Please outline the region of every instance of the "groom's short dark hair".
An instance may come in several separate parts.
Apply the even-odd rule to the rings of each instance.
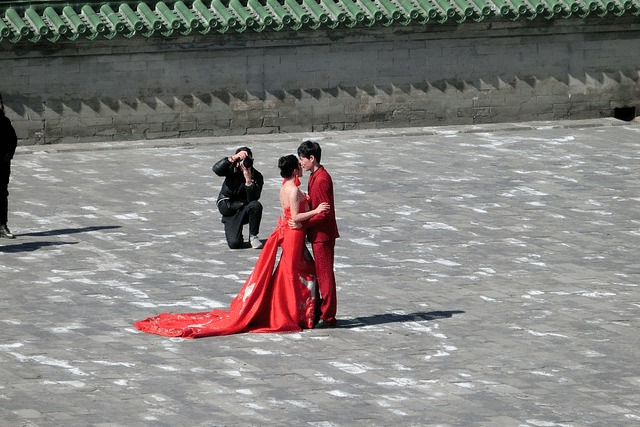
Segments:
[[[307,140],[307,141],[302,142],[298,149],[298,156],[303,157],[309,159],[312,154],[317,162],[320,163],[321,159],[321,149],[320,145],[316,142]]]

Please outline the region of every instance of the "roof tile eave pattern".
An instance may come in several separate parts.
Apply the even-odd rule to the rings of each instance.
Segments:
[[[418,24],[423,25],[441,25],[448,21],[460,24],[468,20],[478,22],[489,17],[510,20],[550,19],[594,16],[603,17],[609,14],[620,16],[628,13],[640,17],[640,0],[252,0],[195,0],[188,5],[181,0],[175,1],[160,1],[154,4],[128,1],[117,4],[88,3],[76,5],[66,5],[34,3],[6,3],[0,6],[0,42],[5,39],[15,43],[26,40],[32,43],[84,40],[111,39],[119,35],[129,38],[136,36],[150,37],[156,34],[167,37],[177,34],[199,34],[253,31],[253,32],[311,29],[364,26],[363,27]]]

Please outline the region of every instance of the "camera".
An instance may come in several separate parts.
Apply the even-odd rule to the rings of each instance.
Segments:
[[[245,167],[246,168],[248,169],[252,167],[253,163],[253,162],[252,158],[248,157],[246,157],[242,162]]]

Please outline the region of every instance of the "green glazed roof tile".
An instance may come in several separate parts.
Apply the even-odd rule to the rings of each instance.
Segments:
[[[621,16],[627,14],[640,16],[640,0],[195,0],[161,1],[154,3],[127,1],[117,3],[91,2],[72,5],[54,0],[50,2],[19,0],[10,2],[0,1],[0,42],[6,39],[12,43],[27,41],[34,43],[82,40],[111,39],[119,35],[129,38],[134,37],[170,36],[177,32],[182,35],[252,31],[256,32],[328,28],[383,25],[441,25],[448,21],[460,24],[467,20],[478,22],[487,18],[516,20],[584,18],[588,16],[603,17],[607,15]]]

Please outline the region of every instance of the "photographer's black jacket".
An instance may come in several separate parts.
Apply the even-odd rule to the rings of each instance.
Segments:
[[[225,157],[216,163],[212,168],[213,171],[217,176],[226,177],[218,197],[218,204],[222,200],[229,200],[231,203],[236,202],[244,202],[243,204],[259,200],[264,184],[264,179],[262,174],[252,167],[251,169],[252,175],[252,184],[247,186],[242,171],[232,163]]]

